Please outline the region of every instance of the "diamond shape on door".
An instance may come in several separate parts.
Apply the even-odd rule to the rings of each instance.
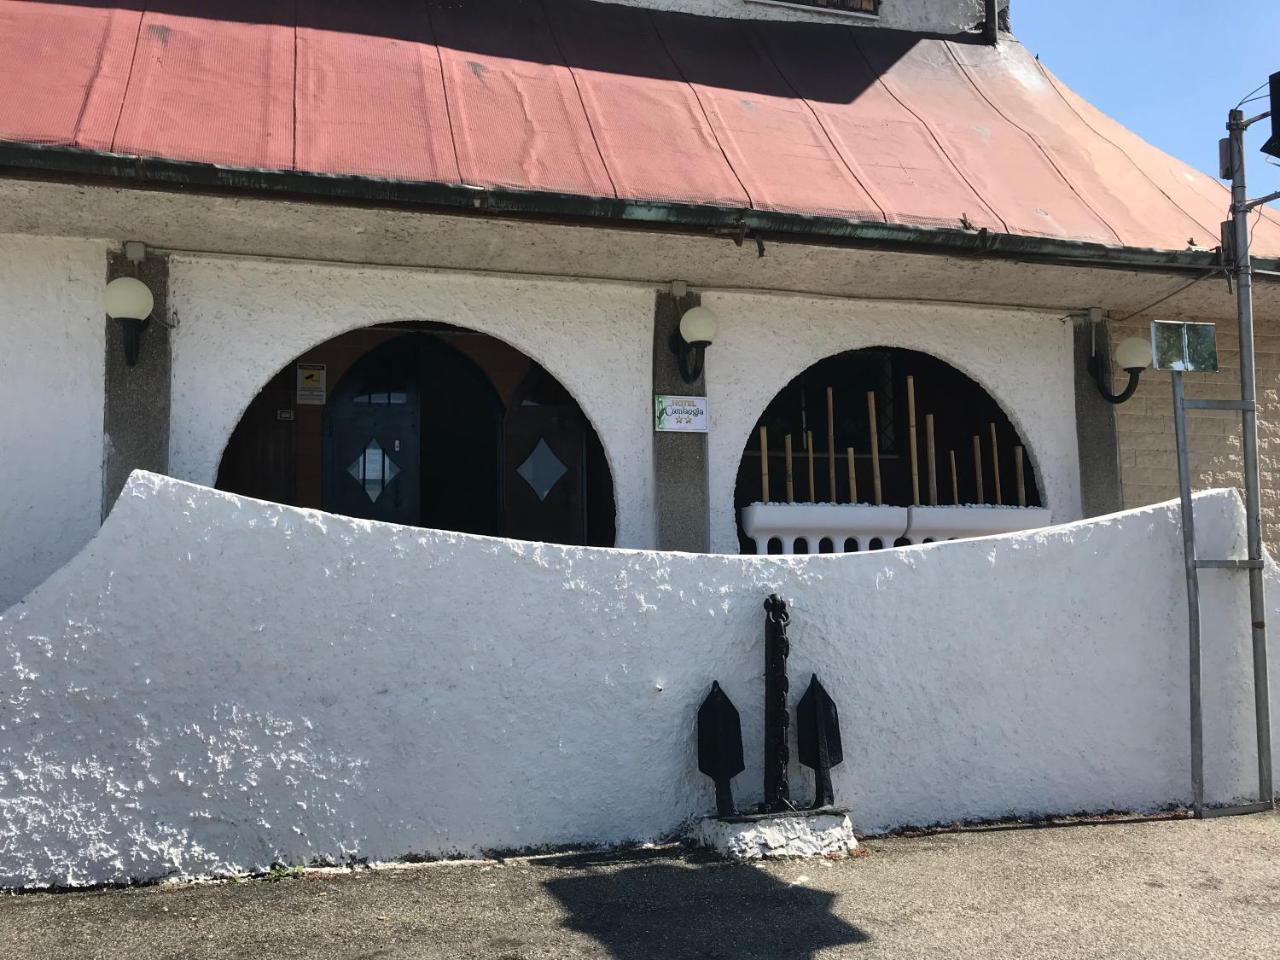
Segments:
[[[400,469],[387,455],[377,440],[373,438],[359,457],[348,466],[347,472],[362,485],[370,500],[376,502],[389,484],[399,474]]]
[[[568,469],[553,452],[544,439],[540,439],[533,451],[517,469],[517,473],[528,483],[540,501],[544,501],[559,480],[564,476]]]

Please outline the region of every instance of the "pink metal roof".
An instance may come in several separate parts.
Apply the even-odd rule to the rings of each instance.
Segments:
[[[588,0],[363,0],[0,0],[0,140],[62,145],[98,151],[254,168],[535,190],[609,198],[687,202],[896,223],[983,228],[1024,235],[1166,250],[1215,245],[1228,198],[1222,185],[1153,148],[1068,90],[1014,41],[995,46],[840,25],[749,22],[664,13]],[[1258,252],[1280,256],[1280,224],[1269,210],[1254,233]]]

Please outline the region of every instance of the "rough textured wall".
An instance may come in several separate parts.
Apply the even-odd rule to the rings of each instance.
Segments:
[[[0,884],[77,883],[267,867],[272,861],[453,853],[553,844],[639,840],[662,836],[713,807],[712,786],[695,771],[693,715],[714,679],[741,709],[748,770],[734,782],[741,806],[760,798],[762,735],[762,600],[773,590],[792,602],[792,704],[816,670],[840,707],[845,762],[834,770],[835,792],[863,830],[959,818],[1118,808],[1147,809],[1188,798],[1186,638],[1178,522],[1172,505],[1005,537],[861,554],[784,558],[670,554],[529,544],[371,523],[242,499],[150,474],[135,474],[98,537],[74,561],[0,618]],[[1207,780],[1214,801],[1249,793],[1254,772],[1242,578],[1204,577]],[[1200,533],[1209,551],[1238,549],[1241,513],[1236,496],[1220,491],[1199,498]],[[813,782],[793,766],[795,797],[808,798]]]
[[[0,236],[0,465],[0,609],[16,601],[76,553],[98,528],[102,491],[104,358],[105,319],[101,300],[106,281],[106,247],[100,242]]]
[[[651,384],[653,290],[629,286],[339,266],[176,257],[170,259],[170,304],[181,325],[173,334],[173,380],[170,473],[200,483],[213,483],[224,447],[247,405],[270,378],[306,350],[347,330],[390,321],[422,320],[448,323],[496,336],[542,364],[572,393],[597,431],[607,455],[615,486],[617,545],[651,547],[654,534]]]
[[[1117,408],[1117,437],[1120,450],[1123,497],[1126,507],[1158,502],[1178,495],[1177,465],[1169,374],[1150,370],[1144,373],[1134,397]],[[1273,557],[1280,548],[1280,326],[1260,315],[1255,322],[1255,362],[1259,408],[1259,451],[1261,499],[1264,539]],[[1243,469],[1240,414],[1228,411],[1197,411],[1187,414],[1193,488],[1234,487],[1243,491]],[[1240,399],[1238,332],[1235,321],[1217,322],[1220,373],[1184,375],[1187,397],[1211,399]],[[1112,326],[1111,346],[1128,336],[1149,337],[1150,319],[1143,318]],[[1128,381],[1126,375],[1113,370],[1115,390]]]
[[[889,27],[903,30],[954,33],[970,30],[985,17],[985,0],[882,0],[879,17],[850,17],[817,9],[747,0],[599,0],[608,2],[709,16],[759,19],[855,22],[861,25]],[[1000,0],[999,8],[1008,9],[1008,0]]]
[[[1045,501],[1057,523],[1080,517],[1078,449],[1075,426],[1071,329],[1056,315],[963,306],[836,300],[716,292],[704,294],[703,303],[718,312],[721,328],[706,360],[711,431],[709,454],[712,550],[737,553],[738,543],[733,507],[736,475],[745,444],[764,408],[788,382],[818,360],[847,350],[876,346],[900,347],[928,353],[954,366],[984,387],[1001,405],[1026,443]]]

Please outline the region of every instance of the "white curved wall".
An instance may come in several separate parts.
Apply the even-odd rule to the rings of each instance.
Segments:
[[[816,671],[839,705],[846,761],[834,771],[836,793],[864,832],[910,823],[1064,811],[1152,808],[1188,798],[1186,632],[1179,526],[1172,503],[1032,533],[872,553],[791,558],[667,554],[531,544],[378,524],[244,499],[141,472],[134,475],[97,539],[0,622],[0,885],[82,883],[264,868],[273,861],[452,853],[555,844],[641,840],[662,836],[713,807],[713,788],[695,769],[693,715],[714,679],[741,710],[748,768],[733,786],[744,808],[760,797],[762,722],[762,599],[775,590],[792,603],[792,703]],[[1255,775],[1244,578],[1204,573],[1207,780],[1213,801],[1249,794]],[[1239,555],[1243,513],[1233,492],[1197,497],[1197,530],[1205,556]],[[804,801],[813,784],[793,766],[793,794]]]
[[[1024,441],[1035,468],[1045,506],[1058,524],[1080,517],[1078,445],[1075,426],[1072,333],[1060,316],[992,308],[895,302],[857,301],[726,292],[704,292],[701,302],[717,312],[720,322],[718,336],[706,355],[706,379],[712,425],[708,461],[711,513],[711,550],[726,553],[739,550],[733,506],[737,469],[747,440],[765,407],[789,381],[819,360],[848,350],[876,346],[898,347],[928,353],[948,363],[978,382],[999,402]]]
[[[650,547],[655,532],[651,426],[651,368],[654,292],[650,289],[618,285],[328,265],[174,256],[170,263],[170,305],[181,323],[172,338],[173,359],[170,473],[203,484],[213,484],[223,449],[246,407],[271,376],[306,350],[348,330],[388,321],[421,320],[444,322],[493,335],[538,361],[570,391],[594,426],[607,454],[615,486],[617,545]]]
[[[98,241],[50,239],[27,236],[0,236],[0,470],[0,610],[15,602],[76,553],[97,530],[102,510],[103,408],[105,325],[101,296],[106,282],[106,245]]]

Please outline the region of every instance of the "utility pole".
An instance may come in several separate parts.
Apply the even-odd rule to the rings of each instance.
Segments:
[[[1252,201],[1248,199],[1245,157],[1245,134],[1251,125],[1274,115],[1270,111],[1248,119],[1240,108],[1230,111],[1227,125],[1228,135],[1221,143],[1222,176],[1231,180],[1231,220],[1224,227],[1224,238],[1230,237],[1230,249],[1224,249],[1224,260],[1229,262],[1236,285],[1238,322],[1249,585],[1260,800],[1269,804],[1274,796],[1273,785],[1264,592],[1257,426],[1257,404],[1254,348],[1252,277],[1249,213],[1264,204],[1280,198],[1279,192]],[[1273,96],[1280,92],[1280,73],[1270,78]],[[1274,135],[1264,150],[1276,149],[1277,139]],[[1280,103],[1273,99],[1272,110],[1280,110]]]

